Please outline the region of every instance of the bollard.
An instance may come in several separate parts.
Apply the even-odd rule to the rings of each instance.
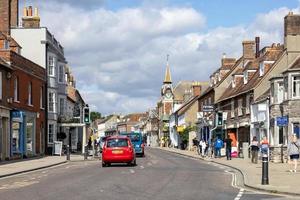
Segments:
[[[87,160],[88,156],[88,146],[87,145],[83,148],[85,148],[84,155],[84,160]]]
[[[267,185],[269,184],[268,169],[268,156],[267,154],[263,154],[262,159],[262,180],[261,184],[263,185]]]
[[[66,152],[67,150],[66,154],[67,158],[66,158],[69,162],[70,158],[70,146],[68,144],[67,147]]]

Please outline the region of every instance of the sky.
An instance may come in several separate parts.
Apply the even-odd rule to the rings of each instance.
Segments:
[[[97,111],[103,114],[143,112],[155,107],[159,99],[166,66],[166,55],[170,54],[169,61],[172,75],[173,87],[181,80],[200,81],[208,81],[209,77],[220,65],[222,54],[226,53],[227,57],[240,58],[242,51],[242,40],[254,40],[255,36],[259,36],[261,41],[261,47],[275,43],[283,43],[283,18],[290,11],[300,14],[300,0],[251,0],[247,1],[227,0],[25,0],[20,0],[20,14],[24,5],[38,7],[41,18],[41,25],[47,27],[55,36],[65,48],[65,56],[77,81],[77,87],[82,95],[93,111]]]

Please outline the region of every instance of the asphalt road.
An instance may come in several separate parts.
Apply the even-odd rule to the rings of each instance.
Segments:
[[[56,167],[16,176],[3,179],[0,179],[0,200],[58,200],[62,199],[67,200],[97,200],[101,199],[116,200],[151,200],[209,200],[229,200],[283,199],[289,199],[285,197],[276,196],[249,191],[236,187],[232,178],[232,174],[226,172],[231,170],[230,169],[212,164],[156,149],[146,149],[146,157],[137,159],[137,166],[133,167],[129,167],[124,165],[116,165],[106,168],[101,168],[101,161],[89,161],[71,162],[67,164]]]

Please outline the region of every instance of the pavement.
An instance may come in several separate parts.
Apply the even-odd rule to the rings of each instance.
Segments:
[[[0,178],[11,176],[19,174],[33,171],[51,167],[63,164],[69,162],[66,160],[66,156],[47,156],[45,157],[35,158],[19,160],[10,161],[0,162]],[[82,155],[71,155],[70,159],[70,163],[71,162],[83,161],[84,159]],[[88,156],[88,160],[92,160],[95,158],[89,157]]]
[[[251,159],[236,158],[232,158],[232,160],[228,160],[224,157],[220,158],[203,158],[194,151],[182,150],[174,148],[162,147],[163,150],[183,155],[204,160],[208,162],[212,162],[226,166],[237,170],[242,173],[243,176],[244,186],[257,190],[259,190],[274,193],[291,195],[295,195],[300,197],[300,187],[298,187],[300,178],[300,168],[297,173],[293,173],[289,172],[289,167],[287,163],[275,163],[269,162],[269,185],[261,185],[262,173],[262,165],[261,161],[256,164],[251,163]]]

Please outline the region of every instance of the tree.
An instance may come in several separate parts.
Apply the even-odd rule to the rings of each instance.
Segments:
[[[93,122],[98,119],[101,119],[101,113],[93,111],[90,113],[90,118],[92,122]]]

